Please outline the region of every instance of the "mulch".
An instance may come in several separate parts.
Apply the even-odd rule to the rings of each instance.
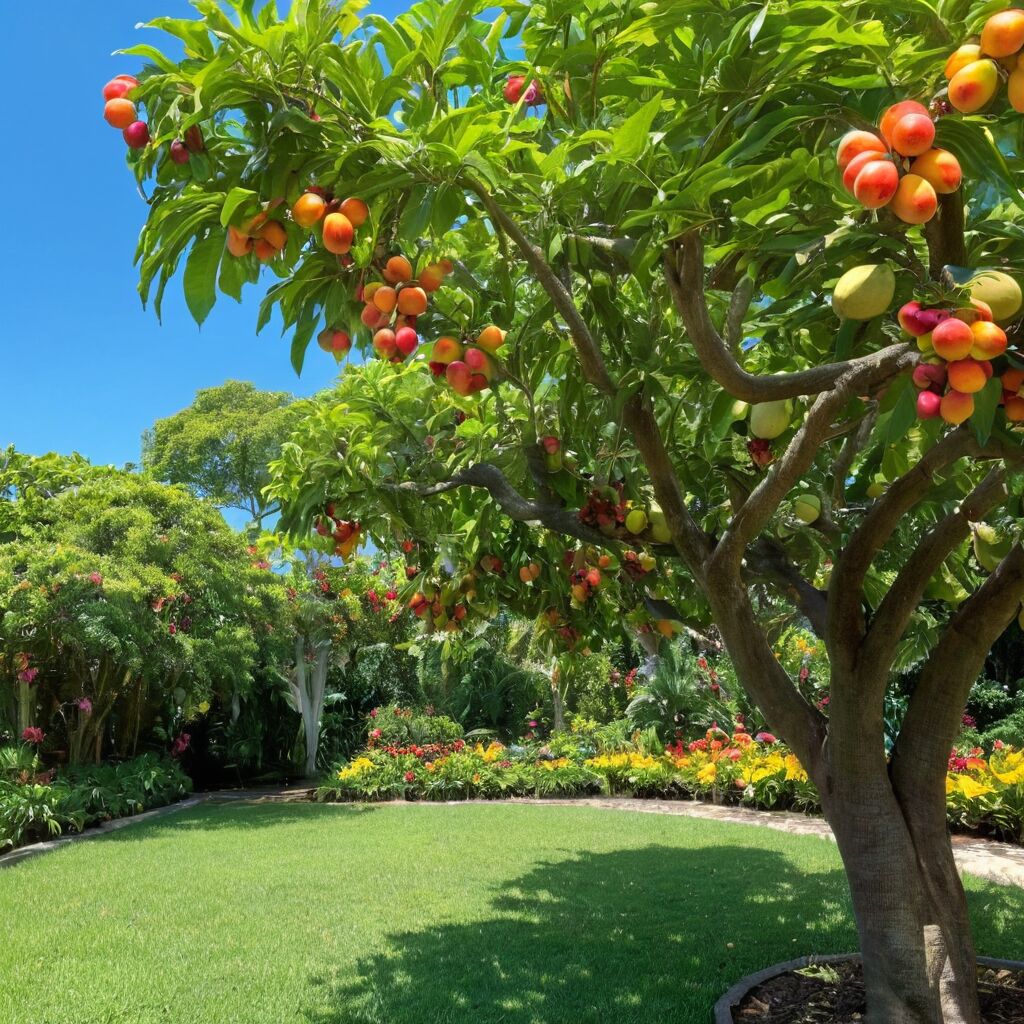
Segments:
[[[752,989],[732,1011],[734,1024],[851,1024],[863,1020],[866,1010],[865,992],[860,961],[850,960],[814,966],[780,975]],[[979,967],[979,991],[983,1024],[1024,1024],[1024,971]]]

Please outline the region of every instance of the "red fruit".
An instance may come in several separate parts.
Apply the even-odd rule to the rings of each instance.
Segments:
[[[935,353],[948,361],[960,360],[969,355],[974,343],[974,336],[970,327],[961,320],[954,318],[949,318],[938,324],[932,332],[932,342]]]
[[[394,332],[387,328],[383,328],[375,333],[373,339],[373,349],[381,358],[390,359],[396,354],[396,336]]]
[[[123,136],[128,146],[133,149],[141,149],[148,145],[150,141],[150,136],[148,126],[144,121],[134,121],[123,130]]]
[[[918,418],[923,420],[936,418],[940,414],[942,399],[940,395],[932,391],[926,390],[919,393],[917,397],[916,409]]]
[[[875,161],[891,162],[891,158],[886,154],[880,154],[875,151],[865,151],[852,158],[842,173],[842,180],[844,188],[853,195],[855,181],[861,170]]]
[[[881,160],[873,160],[860,171],[855,180],[853,191],[857,200],[868,209],[880,208],[888,203],[896,193],[899,183],[899,176],[897,168],[891,161]]]
[[[368,304],[364,308],[360,316],[361,322],[372,330],[382,325],[387,319],[386,315],[379,310],[373,304]]]
[[[395,334],[395,342],[397,350],[403,356],[408,356],[416,350],[418,343],[418,337],[416,331],[409,327],[401,327]]]
[[[122,97],[109,99],[106,103],[104,109],[104,118],[113,128],[126,129],[137,119],[136,106],[131,101]]]
[[[472,372],[465,362],[461,360],[455,360],[447,364],[445,372],[447,380],[455,392],[463,396],[467,396],[472,393]]]
[[[130,76],[118,76],[107,83],[103,88],[103,100],[119,99],[124,97],[138,85],[138,80]]]
[[[442,362],[432,361],[428,361],[428,367],[433,376],[438,377],[445,373],[448,364]]]
[[[183,165],[188,163],[191,155],[189,149],[183,141],[175,140],[170,144],[169,155],[171,160],[176,164]]]
[[[589,585],[594,588],[598,587],[600,584],[602,579],[600,571],[597,569],[590,569],[586,575],[586,580]]]
[[[913,114],[928,116],[928,111],[920,102],[907,100],[897,103],[889,107],[882,116],[879,125],[882,136],[889,145],[893,146],[893,135],[896,125],[906,116]]]
[[[192,153],[202,153],[205,149],[205,145],[201,129],[198,125],[193,125],[187,129],[184,135],[184,140],[185,144]]]
[[[552,455],[557,454],[561,448],[560,441],[557,437],[548,435],[541,439],[541,444],[547,454]]]
[[[935,126],[928,114],[910,113],[901,118],[892,128],[892,146],[901,155],[909,157],[919,156],[931,148],[935,135]]]
[[[884,154],[888,151],[885,144],[875,133],[859,130],[852,130],[844,135],[838,144],[836,157],[840,170],[845,170],[850,162],[856,157],[867,152],[872,152],[876,154]]]
[[[920,337],[933,331],[938,324],[944,320],[949,319],[952,314],[947,310],[931,308],[924,308],[916,301],[905,304],[898,313],[899,322],[905,331],[915,337]]]
[[[947,376],[946,365],[922,363],[915,367],[912,375],[913,383],[920,389],[928,389],[934,386],[942,387],[946,382]]]

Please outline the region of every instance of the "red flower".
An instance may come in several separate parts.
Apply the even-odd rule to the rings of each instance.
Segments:
[[[404,778],[407,783],[413,783],[416,777],[414,772],[410,770],[405,773]]]
[[[189,733],[181,733],[175,740],[172,746],[171,753],[172,758],[179,758],[190,746],[191,737]]]
[[[756,741],[768,745],[772,745],[778,742],[776,737],[772,734],[767,732],[759,732],[755,737]]]
[[[101,586],[103,582],[103,578],[100,573],[93,571],[88,577],[91,583],[97,586]]]
[[[389,589],[385,594],[385,598],[390,601],[395,601],[398,597],[397,591],[393,589]]]
[[[375,708],[370,711],[369,716],[369,717],[374,718],[378,715],[378,710],[379,709]]]
[[[41,745],[45,738],[45,734],[41,728],[35,727],[26,727],[23,731],[21,735],[22,740],[35,745]]]

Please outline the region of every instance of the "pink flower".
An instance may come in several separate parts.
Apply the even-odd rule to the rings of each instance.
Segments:
[[[91,583],[97,586],[101,586],[103,582],[103,578],[100,573],[93,571],[88,577]]]
[[[190,746],[191,736],[187,733],[181,733],[175,740],[172,746],[171,755],[174,758],[180,757]]]
[[[379,729],[374,729],[371,733],[371,738],[376,739],[380,738],[381,734],[381,730]]]
[[[538,724],[536,720],[532,720],[528,722],[528,726],[530,729],[534,729],[538,728]]]
[[[18,673],[18,681],[31,685],[39,674],[39,668],[26,668],[26,669]]]
[[[808,667],[804,666],[800,670],[799,677],[800,681],[806,681],[809,676],[809,672]]]
[[[968,713],[964,713],[962,720],[962,725],[966,728],[971,729],[975,729],[977,725],[976,719]]]
[[[755,737],[756,741],[769,745],[777,743],[777,739],[773,734],[766,732],[759,732]]]
[[[1005,748],[1005,744],[1003,741],[996,739],[993,745],[994,750],[1000,751]]]
[[[375,708],[370,711],[369,716],[372,718],[376,718],[378,713],[378,710],[379,709]]]
[[[45,738],[45,734],[41,728],[35,727],[26,727],[23,731],[21,735],[22,740],[35,745],[41,745]]]
[[[85,696],[76,701],[79,711],[86,715],[91,714],[93,708],[91,700]]]

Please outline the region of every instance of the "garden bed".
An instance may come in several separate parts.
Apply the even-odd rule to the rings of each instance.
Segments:
[[[778,965],[742,980],[720,999],[715,1008],[715,1024],[853,1024],[862,1020],[867,1009],[860,957],[850,956],[808,957]],[[1024,962],[991,960],[981,957],[978,969],[979,993],[983,1024],[1024,1024]]]

